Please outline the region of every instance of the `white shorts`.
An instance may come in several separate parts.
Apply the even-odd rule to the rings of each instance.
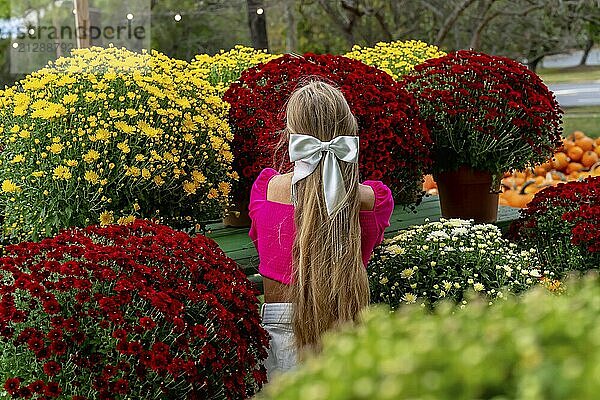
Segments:
[[[261,308],[262,327],[269,333],[270,339],[270,345],[267,358],[264,362],[267,372],[267,377],[270,382],[274,375],[293,369],[297,362],[296,351],[294,343],[294,336],[292,328],[292,303],[264,303]]]

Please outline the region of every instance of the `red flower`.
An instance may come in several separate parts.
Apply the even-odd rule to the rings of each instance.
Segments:
[[[54,361],[50,361],[46,363],[45,363],[43,367],[45,374],[49,376],[53,376],[57,374],[61,371],[61,366],[57,363]]]
[[[497,173],[512,169],[518,169],[544,162],[561,143],[561,110],[555,98],[538,76],[523,65],[506,57],[493,56],[472,51],[459,50],[438,58],[430,59],[415,67],[415,72],[405,76],[401,84],[415,96],[422,114],[426,120],[434,140],[435,172],[456,169],[463,164],[475,169]]]
[[[316,76],[339,87],[358,121],[360,142],[359,157],[360,172],[363,179],[380,179],[390,187],[398,204],[411,204],[420,199],[422,175],[431,165],[430,150],[431,140],[426,126],[420,118],[419,110],[413,97],[386,73],[357,61],[340,56],[307,54],[302,57],[286,55],[245,71],[238,82],[232,84],[223,98],[231,104],[229,118],[234,136],[232,147],[234,155],[233,167],[241,175],[233,194],[237,203],[246,201],[252,183],[264,167],[280,168],[273,164],[273,154],[286,118],[281,112],[291,93],[305,77]],[[292,167],[285,146],[274,156],[284,162],[282,169],[289,171]]]
[[[118,379],[114,384],[113,391],[118,394],[127,394],[129,390],[129,384],[127,380],[123,379]]]
[[[526,209],[521,210],[521,217],[511,225],[510,233],[513,238],[535,246],[542,250],[562,246],[577,248],[580,259],[573,259],[574,265],[564,265],[571,262],[568,256],[561,255],[561,260],[551,260],[558,266],[565,266],[555,272],[562,273],[565,269],[572,268],[582,270],[597,268],[600,263],[600,177],[589,177],[582,181],[574,181],[547,188],[537,193]]]
[[[4,388],[8,393],[12,395],[16,394],[20,387],[21,380],[18,378],[10,378],[5,381]]]
[[[186,398],[194,395],[190,383],[204,382],[205,397],[245,398],[255,392],[263,383],[254,381],[252,372],[266,356],[267,335],[260,325],[255,288],[233,261],[226,257],[213,240],[200,236],[194,237],[148,221],[138,221],[128,226],[93,227],[69,230],[38,243],[26,243],[5,247],[6,255],[0,259],[0,271],[15,277],[14,284],[6,283],[0,287],[0,331],[4,345],[12,347],[10,363],[22,365],[43,361],[43,376],[35,376],[34,368],[27,377],[11,378],[4,386],[16,396],[72,397],[79,391],[79,373],[91,381],[89,398],[113,398],[118,394],[134,398]],[[252,389],[238,385],[224,391],[222,382],[227,374],[234,376],[236,381],[252,383]],[[68,380],[73,383],[61,388],[58,382],[43,383],[50,376]],[[20,383],[25,380],[35,382],[24,388]],[[194,321],[196,329],[188,329],[188,321]],[[20,308],[31,306],[31,310],[16,310],[16,303]],[[189,387],[187,395],[181,391],[181,387]],[[204,336],[202,340],[195,340],[198,335]],[[82,304],[82,293],[87,301]],[[199,328],[210,325],[210,330]]]
[[[48,382],[48,383],[45,388],[44,393],[46,396],[53,397],[58,397],[62,392],[62,390],[57,382]]]

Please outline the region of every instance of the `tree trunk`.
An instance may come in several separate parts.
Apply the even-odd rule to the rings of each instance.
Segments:
[[[297,28],[295,14],[295,0],[285,0],[285,13],[287,25],[286,44],[286,52],[291,53],[296,52],[297,48]]]
[[[531,60],[528,60],[527,66],[532,72],[536,72],[539,64],[543,59],[545,55],[541,55],[536,57]]]
[[[264,49],[268,51],[268,40],[266,26],[266,13],[262,0],[246,0],[247,4],[248,20],[253,47],[257,49]]]
[[[586,65],[589,54],[591,51],[594,45],[594,41],[590,34],[587,39],[586,42],[583,55],[579,63],[580,66]]]
[[[74,0],[75,20],[77,43],[78,48],[89,48],[90,46],[89,28],[90,26],[89,7],[88,0]]]

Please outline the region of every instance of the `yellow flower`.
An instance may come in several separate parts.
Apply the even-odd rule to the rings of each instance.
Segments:
[[[75,160],[66,160],[65,162],[67,166],[72,167],[74,167],[78,165],[78,162]]]
[[[158,186],[162,186],[164,184],[164,180],[159,176],[157,176],[159,175],[155,176],[153,180],[156,185]]]
[[[94,171],[86,171],[84,175],[84,179],[89,182],[93,184],[97,184],[99,179],[99,175]]]
[[[62,102],[67,105],[75,103],[78,99],[78,95],[76,94],[68,94],[63,97]]]
[[[230,193],[231,189],[231,185],[229,183],[225,182],[220,182],[218,186],[220,191],[226,196]]]
[[[415,294],[411,293],[405,293],[402,298],[402,300],[406,302],[408,304],[415,303],[417,299],[417,297]]]
[[[149,179],[151,176],[151,174],[149,170],[145,168],[142,168],[141,172],[141,176],[145,179]]]
[[[59,166],[54,169],[53,174],[53,178],[56,179],[62,179],[66,180],[71,179],[72,175],[68,167],[63,166]]]
[[[202,172],[195,170],[191,172],[191,174],[193,181],[197,183],[203,183],[206,181],[206,177],[205,176]]]
[[[198,187],[196,183],[194,182],[190,182],[186,180],[185,182],[184,180],[183,187],[184,191],[189,194],[195,194]]]
[[[90,150],[82,157],[85,162],[90,163],[91,163],[98,160],[100,156],[98,152],[95,150]]]
[[[136,211],[136,212],[140,210],[140,207],[138,203],[134,203],[133,206],[134,211]]]
[[[113,211],[108,212],[104,211],[106,212],[101,213],[99,217],[100,225],[102,226],[106,226],[111,224],[114,222],[114,218]]]
[[[135,130],[135,128],[129,125],[122,121],[119,121],[114,123],[115,128],[116,128],[127,134],[133,133]]]
[[[126,154],[130,152],[130,148],[127,143],[128,142],[124,141],[117,144],[117,146],[122,152]]]
[[[111,135],[109,131],[105,129],[98,129],[95,135],[96,139],[100,141],[105,141],[110,139]]]
[[[51,146],[47,147],[48,150],[54,154],[60,154],[62,151],[64,147],[61,143],[53,143]]]
[[[41,177],[45,175],[45,171],[34,171],[33,173],[32,171],[32,176],[36,177],[37,178]]]
[[[19,134],[20,137],[25,139],[30,137],[30,132],[26,130],[22,130]]]
[[[133,215],[129,215],[129,216],[120,217],[117,221],[118,224],[123,225],[127,225],[132,223],[135,221],[135,217]]]
[[[164,133],[163,132],[162,129],[152,127],[144,121],[138,121],[137,125],[139,127],[143,134],[147,135],[147,136],[152,138],[160,135]]]
[[[9,179],[5,179],[2,184],[2,191],[6,193],[17,193],[22,191],[22,190],[19,186],[15,184]]]
[[[11,163],[16,164],[14,163],[19,163],[25,161],[25,159],[23,155],[19,154],[15,156],[10,162]]]
[[[212,187],[207,195],[208,200],[209,199],[213,199],[218,197],[218,191],[215,189],[213,188]]]

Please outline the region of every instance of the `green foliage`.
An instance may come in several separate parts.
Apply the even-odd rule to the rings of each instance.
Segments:
[[[473,224],[469,221],[457,219],[443,220],[411,227],[392,238],[384,240],[383,244],[376,248],[368,267],[372,301],[386,303],[394,308],[402,304],[416,303],[430,305],[440,300],[448,298],[458,302],[463,301],[464,293],[469,290],[474,290],[485,294],[491,299],[505,296],[501,290],[507,290],[514,293],[520,292],[535,284],[545,272],[538,269],[539,262],[535,252],[517,250],[515,245],[502,238],[499,228],[490,224]]]
[[[325,335],[323,354],[309,358],[298,370],[279,377],[266,387],[260,399],[294,400],[389,399],[526,399],[531,400],[596,399],[600,388],[598,369],[600,362],[600,281],[597,275],[590,275],[582,280],[569,282],[567,294],[556,296],[539,287],[518,298],[514,297],[489,307],[485,301],[472,302],[460,311],[446,304],[431,314],[416,306],[403,308],[393,314],[383,307],[367,312],[360,326]]]

